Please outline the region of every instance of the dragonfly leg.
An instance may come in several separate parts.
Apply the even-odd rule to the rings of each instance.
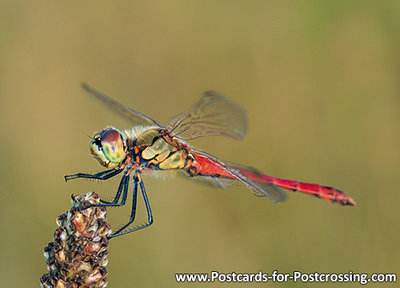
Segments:
[[[124,175],[122,178],[118,188],[118,190],[112,202],[104,201],[101,200],[102,203],[98,204],[93,204],[80,208],[83,210],[92,207],[117,207],[125,205],[127,197],[130,175]],[[120,203],[118,203],[120,197],[122,192],[122,199]]]
[[[109,204],[106,206],[121,206],[125,204],[127,195],[127,191],[129,183],[129,177],[131,176],[124,175],[122,179],[121,180],[118,190],[112,202],[107,201],[103,200],[100,199],[100,203],[105,204]],[[114,205],[112,204],[117,204],[121,196],[121,192],[124,191],[122,200],[120,204],[118,205]],[[122,185],[124,185],[124,189],[121,189]],[[126,189],[125,187],[126,185]]]
[[[146,192],[143,182],[140,177],[139,175],[135,175],[134,178],[134,193],[132,203],[131,217],[128,223],[119,229],[114,233],[110,236],[107,238],[109,239],[142,229],[147,227],[151,225],[153,222],[153,218],[149,201]],[[148,222],[142,225],[137,226],[131,229],[130,229],[123,231],[125,229],[134,221],[136,212],[137,185],[139,183],[142,194],[146,207],[148,219]]]
[[[110,238],[111,238],[118,234],[129,226],[134,220],[136,215],[137,199],[138,181],[138,179],[136,175],[134,176],[133,191],[132,202],[131,213],[130,217],[129,222],[120,228],[109,237]]]
[[[123,169],[118,169],[114,168],[109,170],[104,171],[94,174],[76,173],[78,174],[68,175],[64,176],[66,182],[70,180],[80,178],[93,179],[102,180],[106,180],[117,175],[123,171]]]

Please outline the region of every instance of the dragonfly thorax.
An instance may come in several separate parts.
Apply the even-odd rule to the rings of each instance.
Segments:
[[[142,131],[136,135],[135,134],[136,142],[135,144],[137,148],[141,151],[151,146],[160,138],[161,134],[161,129],[149,127],[148,129]]]
[[[128,151],[135,151],[135,157],[131,157],[138,164],[143,162],[148,168],[154,167],[155,169],[162,170],[179,169],[184,167],[188,154],[185,148],[186,146],[171,135],[168,130],[157,127],[148,127],[148,129],[135,134],[136,135],[130,135],[128,130],[124,132],[127,134]],[[134,138],[129,137],[131,136],[136,137]]]

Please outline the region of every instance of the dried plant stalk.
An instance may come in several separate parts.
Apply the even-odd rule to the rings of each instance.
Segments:
[[[105,222],[106,216],[106,211],[105,207],[91,207],[81,211],[78,207],[86,207],[91,204],[99,204],[99,197],[95,192],[90,192],[85,195],[72,196],[72,208],[68,211],[57,218],[57,225],[59,226],[54,233],[54,241],[49,243],[44,250],[44,254],[47,259],[47,263],[48,273],[43,275],[40,280],[42,287],[69,288],[95,288],[106,287],[107,283],[107,276],[106,266],[108,262],[107,256],[108,254],[107,248],[108,242],[107,236],[111,235],[111,227]]]

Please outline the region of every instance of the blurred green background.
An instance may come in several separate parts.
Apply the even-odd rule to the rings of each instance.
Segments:
[[[63,175],[78,172],[94,172],[103,170],[88,152],[89,136],[109,124],[125,130],[130,124],[92,101],[80,88],[80,82],[85,81],[123,103],[163,123],[172,115],[187,110],[205,90],[213,89],[228,95],[248,111],[250,129],[245,141],[237,142],[217,137],[194,140],[191,144],[220,158],[256,167],[268,175],[335,186],[355,199],[357,207],[342,207],[304,195],[290,193],[287,203],[273,204],[270,200],[254,197],[242,185],[220,190],[197,184],[180,177],[164,179],[144,178],[156,222],[150,228],[112,241],[109,250],[109,287],[217,287],[222,284],[176,284],[174,272],[271,272],[275,270],[286,273],[298,270],[305,272],[400,272],[398,243],[400,239],[398,214],[400,163],[400,1],[316,1],[147,1],[0,1],[0,98],[1,124],[0,244],[1,249],[0,272],[3,287],[39,287],[39,277],[47,271],[42,250],[52,238],[56,217],[70,208],[70,195],[95,191],[106,199],[113,198],[119,179],[100,183],[93,181],[64,182]],[[129,212],[127,208],[108,210],[109,219],[114,229],[128,220]],[[319,285],[265,283],[266,287],[306,287]],[[140,202],[138,222],[145,221],[144,206]],[[223,285],[227,287],[261,286],[254,284]],[[390,287],[390,283],[369,286]]]

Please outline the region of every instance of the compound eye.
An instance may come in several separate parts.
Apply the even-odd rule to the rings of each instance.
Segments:
[[[119,131],[115,129],[109,129],[107,130],[103,130],[100,134],[100,139],[101,145],[104,155],[110,162],[115,163],[119,163],[123,161],[125,157],[125,150],[123,137]]]

